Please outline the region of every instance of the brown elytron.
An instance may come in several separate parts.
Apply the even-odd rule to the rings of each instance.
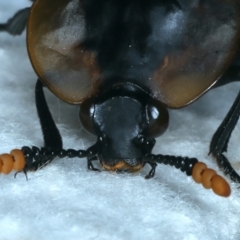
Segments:
[[[120,62],[112,63],[116,65],[116,73],[123,79],[131,76],[137,83],[147,86],[150,90],[153,96],[171,108],[180,108],[192,102],[209,89],[219,79],[230,64],[236,52],[236,48],[239,40],[240,24],[239,18],[240,13],[238,1],[234,0],[229,1],[221,0],[210,0],[206,3],[188,6],[182,11],[174,11],[170,14],[163,12],[157,8],[145,11],[149,24],[149,34],[142,39],[146,51],[140,50],[132,44],[122,49]],[[28,24],[28,49],[31,61],[38,75],[53,93],[65,101],[75,104],[80,103],[83,99],[96,93],[100,85],[104,84],[103,73],[109,72],[108,65],[103,69],[99,67],[98,57],[101,53],[87,50],[82,46],[87,35],[84,2],[76,0],[62,0],[58,1],[38,0],[33,4]],[[126,69],[118,69],[118,64],[127,61]],[[125,15],[118,22],[128,21],[131,28],[131,19],[127,20]],[[133,53],[140,52],[138,57],[134,58],[130,57]],[[118,38],[110,30],[109,34],[113,39]],[[130,36],[129,43],[132,40]]]
[[[55,1],[42,0],[40,1],[36,1],[32,8],[28,23],[28,27],[27,42],[30,59],[35,70],[41,79],[53,93],[63,100],[70,103],[77,104],[81,102],[86,97],[94,94],[100,82],[100,71],[96,65],[94,53],[86,51],[81,47],[81,43],[84,37],[85,31],[85,21],[82,14],[81,4],[80,1],[63,0]]]
[[[156,84],[158,89],[157,98],[166,103],[168,107],[178,108],[190,103],[196,99],[209,89],[222,75],[231,63],[232,59],[236,53],[236,48],[239,41],[239,31],[240,27],[239,20],[239,3],[234,0],[230,1],[220,0],[210,0],[203,3],[192,3],[192,9],[186,14],[179,12],[169,14],[165,20],[165,25],[161,25],[159,29],[155,29],[155,36],[166,39],[164,46],[171,45],[165,55],[157,70],[152,74],[153,82],[157,82]],[[157,16],[155,18],[157,22]]]

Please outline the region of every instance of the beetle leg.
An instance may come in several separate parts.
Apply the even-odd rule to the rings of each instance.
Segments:
[[[99,146],[98,142],[86,150],[78,150],[70,149],[66,150],[62,149],[62,141],[61,136],[55,123],[48,108],[46,100],[44,95],[43,88],[43,84],[38,80],[36,84],[35,92],[36,96],[36,105],[39,118],[43,134],[44,140],[44,147],[40,149],[35,146],[31,148],[25,146],[20,150],[13,151],[9,154],[2,154],[0,158],[0,172],[9,173],[13,170],[18,171],[16,172],[22,171],[25,173],[30,170],[37,170],[45,166],[49,163],[56,157],[61,157],[59,158],[67,157],[71,158],[76,157],[82,158],[87,157],[90,159],[95,156],[98,152]]]
[[[96,171],[100,172],[101,170],[94,167],[93,163],[91,162],[94,161],[98,160],[99,159],[95,156],[92,157],[89,157],[87,161],[88,161],[88,169],[92,171]]]
[[[6,24],[0,24],[0,31],[7,31],[6,26]]]
[[[23,31],[25,28],[27,24],[28,17],[30,13],[30,7],[25,8],[20,10],[11,18],[4,24],[0,24],[0,31],[5,31],[12,35],[20,35]]]
[[[35,89],[36,106],[38,114],[44,139],[44,147],[49,148],[62,149],[62,139],[58,129],[54,121],[50,112],[44,95],[42,82],[38,79]]]
[[[26,181],[28,181],[28,177],[27,172],[24,168],[22,171],[18,171],[14,174],[14,178],[16,178],[17,174],[21,173],[25,173],[24,174],[26,178]]]
[[[145,162],[147,163],[151,166],[151,170],[149,172],[145,177],[145,179],[149,179],[154,177],[155,173],[155,170],[157,166],[157,163],[153,162]]]
[[[62,138],[49,110],[44,94],[43,89],[43,85],[39,79],[38,79],[36,83],[35,90],[35,99],[37,111],[42,131],[44,140],[44,147],[40,150],[36,147],[32,147],[32,150],[28,147],[23,147],[21,150],[23,153],[26,160],[26,164],[24,170],[36,170],[41,168],[45,166],[52,161],[55,156],[63,157],[67,155],[62,148]]]
[[[234,170],[229,161],[223,154],[223,152],[227,152],[228,143],[231,136],[231,134],[234,129],[239,118],[240,112],[240,92],[239,92],[233,104],[228,113],[219,127],[213,136],[211,141],[210,146],[209,154],[213,154],[212,155],[216,160],[220,168],[222,168],[225,174],[229,174],[230,178],[234,181],[240,183],[240,177],[236,171]]]

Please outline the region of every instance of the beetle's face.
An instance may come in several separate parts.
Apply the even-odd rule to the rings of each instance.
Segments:
[[[143,136],[139,135],[134,137],[131,139],[122,138],[120,141],[115,142],[115,139],[111,139],[105,135],[99,137],[100,149],[98,157],[104,169],[111,171],[131,172],[135,172],[140,170],[144,165],[144,157],[147,153],[151,152],[153,147],[155,143],[155,139],[147,139]],[[124,131],[121,135],[124,137]]]
[[[108,170],[135,171],[141,169],[143,164],[143,150],[139,141],[139,137],[144,126],[145,113],[142,105],[134,99],[127,97],[115,97],[107,100],[95,107],[94,118],[98,130],[100,151],[99,152],[98,157],[104,168]]]
[[[98,151],[97,155],[103,167],[108,170],[113,171],[124,171],[133,172],[138,171],[144,166],[144,157],[146,154],[151,152],[155,142],[154,138],[162,134],[166,129],[168,125],[168,113],[166,108],[152,99],[146,101],[149,96],[137,98],[126,96],[112,96],[96,103],[90,99],[84,102],[81,107],[80,114],[80,118],[84,127],[89,131],[98,136]]]
[[[135,172],[140,170],[144,165],[144,158],[145,154],[151,152],[153,147],[155,143],[155,139],[147,139],[143,136],[138,136],[133,138],[126,141],[120,141],[117,143],[113,143],[107,136],[99,137],[100,147],[100,151],[98,155],[100,162],[104,169],[111,171],[131,172]]]

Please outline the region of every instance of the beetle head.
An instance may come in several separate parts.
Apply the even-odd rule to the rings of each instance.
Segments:
[[[106,97],[91,98],[87,100],[81,105],[80,118],[84,128],[93,134],[98,135],[98,142],[99,150],[97,155],[102,165],[105,169],[115,171],[117,170],[134,172],[140,170],[144,164],[144,156],[148,153],[150,153],[155,143],[155,139],[154,138],[162,134],[166,129],[168,125],[168,112],[165,106],[150,97],[146,94],[137,95],[124,93],[120,95],[116,93]]]

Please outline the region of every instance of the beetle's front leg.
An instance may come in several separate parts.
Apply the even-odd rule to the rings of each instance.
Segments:
[[[156,168],[157,167],[157,163],[151,162],[145,162],[147,163],[151,166],[151,170],[149,172],[145,177],[145,179],[149,179],[154,177]]]
[[[86,157],[92,161],[94,157],[98,154],[99,144],[98,142],[86,150],[76,150],[72,149],[64,150],[62,147],[62,139],[59,131],[53,119],[48,107],[44,94],[43,89],[43,85],[39,79],[36,84],[35,92],[36,102],[36,106],[39,118],[44,139],[44,146],[40,149],[37,147],[30,147],[24,146],[21,150],[17,149],[13,150],[10,154],[4,154],[0,155],[0,172],[7,174],[14,170],[18,172],[21,171],[25,172],[32,170],[37,170],[45,166],[49,163],[56,157],[62,158],[65,157],[71,158],[75,157],[82,158]],[[92,167],[92,170],[96,169]]]
[[[223,171],[225,174],[229,175],[232,180],[236,182],[240,183],[240,177],[238,173],[234,170],[229,161],[223,154],[223,152],[227,152],[228,143],[230,139],[232,131],[233,131],[236,125],[239,118],[240,112],[240,92],[239,92],[231,108],[223,121],[213,136],[211,141],[210,146],[209,154],[213,154],[212,155],[216,160],[219,166]]]
[[[0,31],[4,31],[7,32],[12,35],[20,35],[24,30],[27,24],[28,17],[30,13],[30,7],[29,7],[22,9],[15,13],[16,14],[5,23],[4,24],[0,24]]]
[[[94,167],[93,163],[91,162],[94,161],[98,160],[99,159],[95,156],[93,157],[89,157],[87,161],[88,161],[88,169],[92,171],[96,171],[100,172],[101,170]]]

